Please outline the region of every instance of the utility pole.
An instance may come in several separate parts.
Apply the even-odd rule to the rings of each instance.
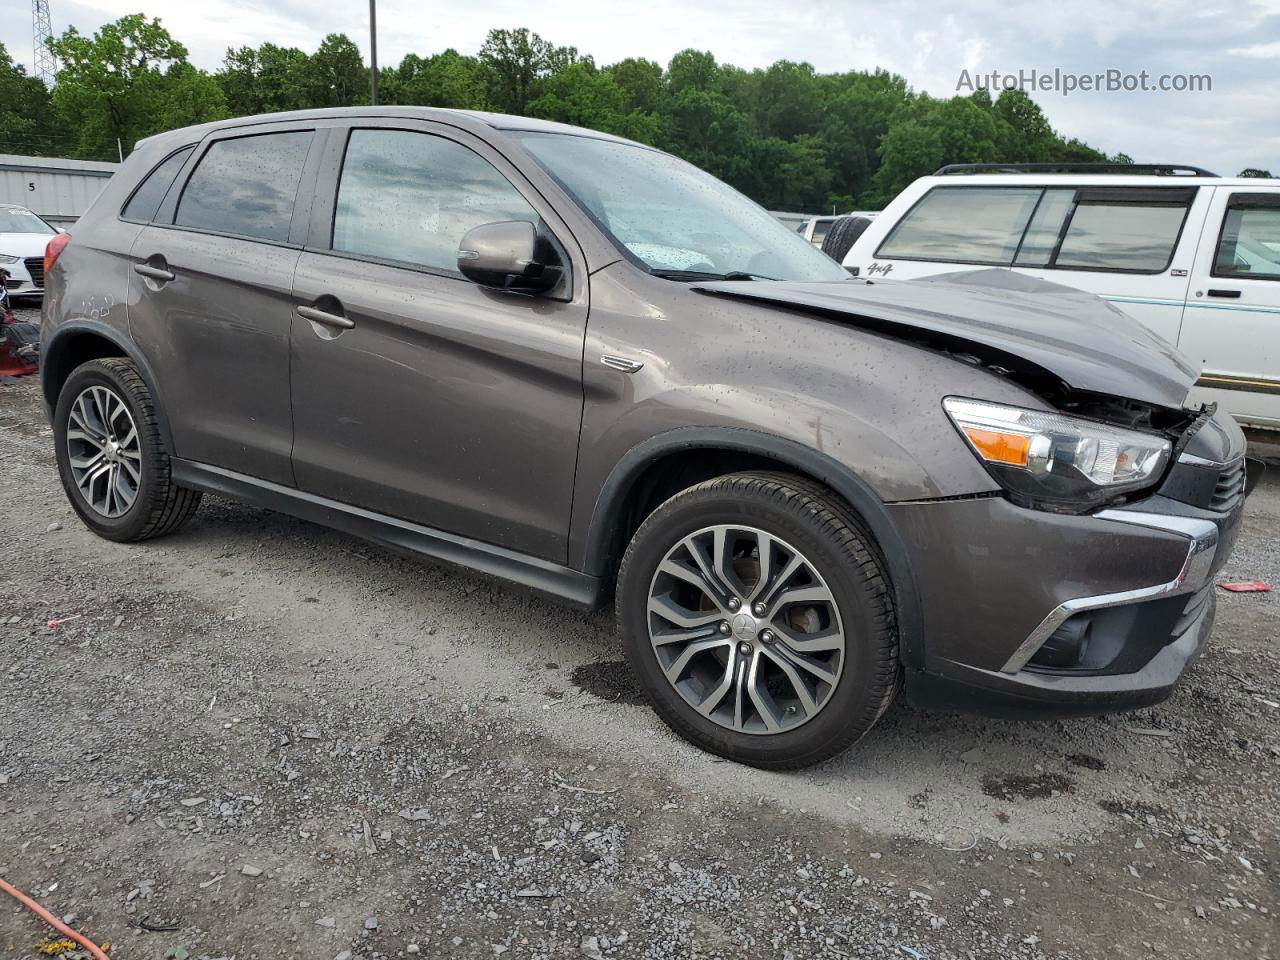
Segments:
[[[376,30],[376,0],[369,0],[369,17],[371,64],[371,105],[378,105],[379,99],[378,87],[379,83]]]

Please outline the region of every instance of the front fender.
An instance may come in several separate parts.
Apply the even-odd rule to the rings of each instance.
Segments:
[[[877,542],[894,591],[903,661],[915,665],[922,652],[921,622],[915,577],[904,541],[883,501],[865,481],[833,458],[797,441],[745,428],[689,426],[665,431],[633,447],[613,467],[595,499],[583,548],[582,569],[594,576],[604,576],[608,573],[610,540],[635,482],[650,465],[671,454],[691,450],[724,450],[776,460],[779,466],[803,473],[825,484],[852,506]]]

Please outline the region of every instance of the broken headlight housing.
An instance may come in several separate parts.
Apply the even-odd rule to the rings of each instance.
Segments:
[[[1043,509],[1078,512],[1155,483],[1171,458],[1172,442],[1165,437],[1071,416],[949,396],[942,403],[949,417],[989,472],[1015,499]]]

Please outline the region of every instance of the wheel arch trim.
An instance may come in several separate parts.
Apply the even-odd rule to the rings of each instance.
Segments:
[[[173,451],[172,436],[166,410],[152,368],[136,344],[114,327],[101,322],[88,319],[74,319],[59,325],[53,332],[49,340],[42,344],[40,376],[42,396],[51,420],[58,401],[58,393],[53,382],[55,375],[59,370],[58,358],[77,335],[90,335],[109,342],[134,364],[152,396],[157,425],[168,448]],[[73,371],[66,370],[67,376]]]
[[[889,574],[897,616],[900,650],[904,665],[917,665],[923,662],[922,618],[914,572],[907,546],[883,501],[870,486],[852,470],[827,455],[794,440],[741,427],[680,427],[655,435],[632,448],[618,460],[596,496],[584,547],[582,568],[588,575],[602,578],[609,574],[609,542],[636,482],[650,466],[672,453],[717,450],[765,457],[823,483],[847,502],[871,533]]]

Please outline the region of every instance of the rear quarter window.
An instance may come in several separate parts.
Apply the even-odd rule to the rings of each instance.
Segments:
[[[194,149],[194,144],[185,147],[171,154],[149,172],[136,189],[121,212],[121,216],[128,220],[147,222],[151,221],[181,168]]]
[[[1042,191],[1041,187],[959,186],[934,187],[902,218],[876,252],[876,258],[938,261],[1003,266],[1010,265]]]

